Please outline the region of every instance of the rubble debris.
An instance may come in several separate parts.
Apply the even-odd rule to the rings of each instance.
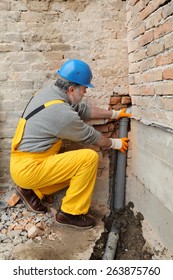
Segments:
[[[24,244],[28,243],[33,242],[41,244],[42,242],[42,238],[45,238],[49,240],[55,240],[55,234],[52,230],[52,226],[54,223],[54,216],[51,211],[45,214],[39,214],[31,212],[26,209],[25,205],[17,194],[12,193],[9,197],[9,192],[4,192],[1,196],[2,201],[6,204],[6,208],[1,209],[0,214],[0,260],[8,260],[13,259],[12,251],[15,246],[19,244]],[[57,211],[52,207],[51,207],[55,213]]]
[[[13,194],[7,202],[10,207],[11,205],[11,207],[17,204],[20,199],[20,198],[17,194]]]

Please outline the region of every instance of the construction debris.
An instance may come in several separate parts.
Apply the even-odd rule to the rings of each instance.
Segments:
[[[52,226],[54,222],[54,215],[51,211],[45,214],[38,214],[31,212],[27,211],[25,206],[18,195],[14,193],[10,194],[4,193],[3,197],[0,198],[7,202],[6,204],[8,206],[4,209],[1,209],[0,214],[0,260],[6,260],[13,259],[12,253],[12,248],[17,245],[23,243],[34,242],[42,244],[42,238],[45,238],[49,240],[54,240],[56,234],[52,230]],[[57,209],[53,209],[55,213]]]
[[[17,204],[17,203],[20,199],[20,197],[16,194],[14,193],[7,202],[10,207],[11,205],[11,207]]]

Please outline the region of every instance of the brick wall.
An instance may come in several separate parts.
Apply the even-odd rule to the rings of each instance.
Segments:
[[[173,129],[173,47],[173,1],[160,0],[156,1],[152,0],[129,0],[127,6],[128,30],[128,41],[129,63],[129,91],[133,104],[133,118],[156,125]]]
[[[86,99],[88,103],[106,108],[109,108],[110,97],[124,96],[128,96],[128,58],[125,21],[126,22],[125,2],[120,0],[101,1],[77,0],[68,1],[60,0],[43,0],[39,1],[27,0],[1,0],[0,5],[0,53],[1,63],[0,68],[1,72],[0,79],[0,127],[1,131],[0,138],[0,183],[10,183],[9,168],[10,146],[12,137],[19,118],[23,109],[34,92],[43,87],[56,78],[56,71],[65,60],[71,58],[75,58],[82,59],[89,63],[93,71],[93,82],[95,86],[95,90],[89,90]],[[99,174],[103,174],[104,166],[107,174],[108,156],[98,151],[100,155],[100,167]],[[111,105],[115,106],[114,102],[112,98]],[[122,105],[125,105],[124,100]]]
[[[127,19],[129,63],[129,91],[132,101],[132,116],[130,138],[130,144],[132,148],[128,153],[129,157],[128,161],[126,191],[126,200],[134,201],[135,210],[144,214],[144,234],[146,234],[146,239],[152,243],[154,248],[158,247],[156,240],[166,248],[161,257],[165,258],[167,252],[173,253],[172,237],[173,219],[173,192],[172,187],[173,175],[172,176],[173,165],[173,95],[173,0],[127,0]],[[146,230],[145,223],[148,224],[149,231]]]

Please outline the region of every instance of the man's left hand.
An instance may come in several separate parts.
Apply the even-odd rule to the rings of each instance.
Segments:
[[[117,120],[124,117],[130,118],[131,116],[131,114],[130,113],[126,113],[126,108],[122,108],[124,109],[118,111],[112,110],[113,112],[111,119],[116,119]]]

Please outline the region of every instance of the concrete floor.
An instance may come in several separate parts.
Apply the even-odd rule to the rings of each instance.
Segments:
[[[105,231],[103,219],[104,217],[109,215],[110,212],[108,204],[109,198],[109,182],[108,178],[109,172],[109,162],[107,158],[107,161],[105,171],[102,176],[97,178],[94,191],[91,205],[89,213],[94,216],[96,220],[96,226],[93,228],[85,230],[81,229],[76,229],[68,227],[59,226],[56,224],[51,225],[51,232],[53,232],[53,238],[49,239],[43,236],[42,236],[40,241],[35,243],[33,241],[20,244],[13,247],[11,254],[13,259],[22,260],[89,260],[93,251],[96,241],[100,239],[102,233]],[[58,204],[60,205],[62,198],[64,195],[66,190],[63,190],[54,195],[53,202],[51,207],[52,217],[56,213],[58,208]],[[12,195],[8,192],[10,197]]]
[[[94,215],[96,219],[96,226],[93,228],[85,230],[79,229],[75,229],[73,228],[54,225],[53,229],[54,235],[54,240],[49,240],[43,237],[41,241],[42,244],[37,243],[21,244],[17,245],[14,249],[12,253],[14,259],[23,260],[89,260],[96,242],[100,237],[102,232],[104,232],[104,224],[102,220],[103,216],[103,212],[98,213],[93,207]]]
[[[42,244],[36,243],[22,244],[16,245],[12,253],[14,259],[25,260],[85,260],[89,260],[93,251],[96,241],[100,238],[102,233],[105,229],[103,219],[104,217],[109,215],[108,203],[108,183],[107,179],[99,178],[96,183],[92,201],[89,213],[94,216],[96,220],[96,226],[90,229],[76,229],[69,227],[60,226],[55,223],[52,230],[54,233],[54,240],[49,240],[43,237],[41,241]],[[64,195],[65,190],[57,193],[55,197],[55,202],[60,201]],[[51,208],[51,211],[54,215],[56,212],[57,206]]]

